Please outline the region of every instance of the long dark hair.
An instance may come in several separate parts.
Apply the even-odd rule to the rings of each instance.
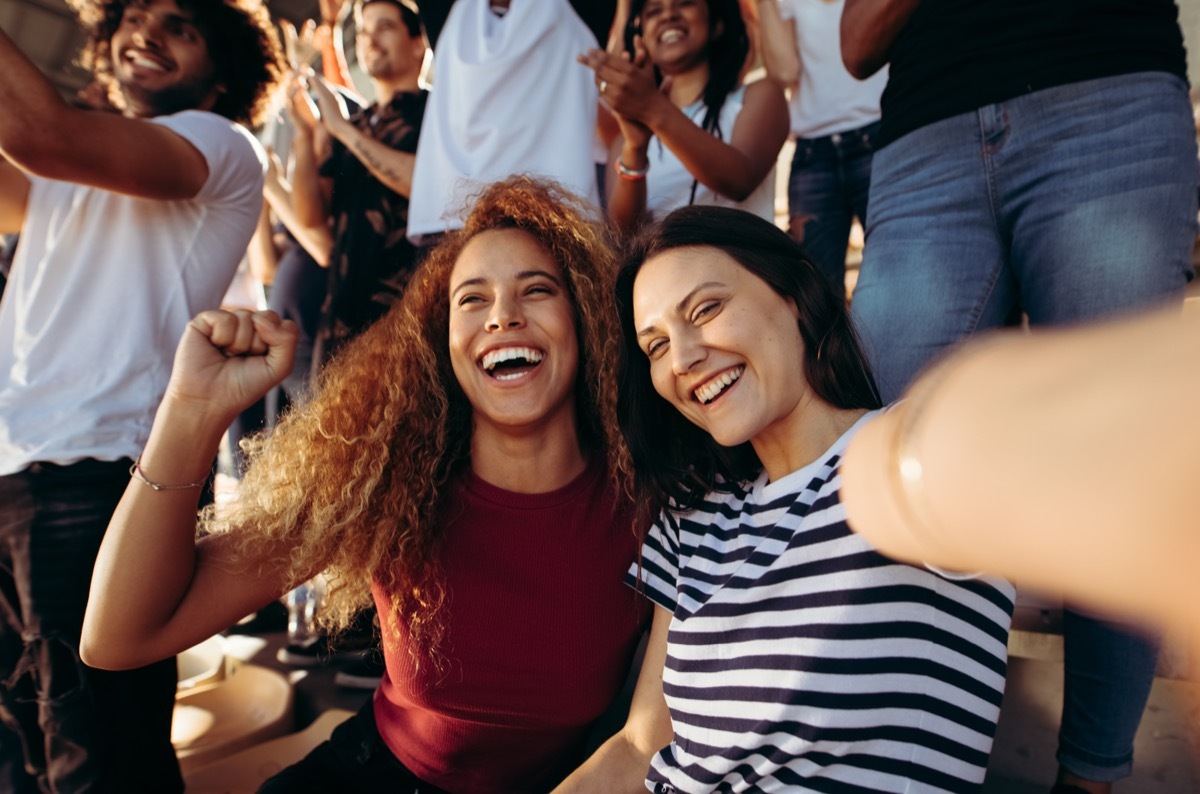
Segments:
[[[701,128],[718,138],[722,137],[718,121],[727,96],[738,87],[743,69],[750,53],[750,41],[738,0],[705,0],[709,13],[709,26],[708,59],[710,73],[702,97],[706,109]],[[641,15],[647,0],[632,0],[624,35],[625,47],[632,57],[634,36],[642,33]],[[662,75],[655,67],[656,82],[661,83]]]
[[[868,362],[850,320],[847,308],[800,246],[785,233],[758,216],[736,209],[711,206],[691,206],[678,209],[645,229],[629,242],[615,284],[621,336],[617,407],[619,425],[631,452],[639,501],[652,514],[668,506],[679,511],[690,509],[708,492],[721,487],[721,483],[755,478],[763,467],[749,442],[724,448],[657,394],[651,380],[649,360],[639,346],[633,316],[633,282],[647,259],[673,249],[688,247],[718,248],[797,306],[805,357],[800,363],[807,383],[821,400],[840,409],[876,409],[882,403]]]

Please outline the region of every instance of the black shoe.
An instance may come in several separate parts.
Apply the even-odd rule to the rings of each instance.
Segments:
[[[277,654],[278,661],[291,666],[310,667],[356,662],[371,654],[373,649],[368,645],[355,644],[351,645],[339,643],[340,637],[331,641],[327,635],[323,634],[308,642],[301,644],[288,644],[280,648]]]
[[[285,631],[287,627],[288,616],[286,607],[280,601],[273,601],[262,609],[246,617],[228,629],[225,633],[242,635],[251,634],[262,634]]]
[[[386,668],[382,654],[374,650],[359,661],[349,664],[336,672],[334,679],[335,684],[342,687],[357,689],[372,690],[376,689],[380,684]]]

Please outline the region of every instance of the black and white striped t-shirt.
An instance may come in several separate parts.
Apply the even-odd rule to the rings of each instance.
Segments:
[[[663,684],[674,727],[675,740],[653,759],[647,783],[651,790],[689,792],[975,792],[983,781],[1004,688],[1007,636],[1015,591],[1005,582],[988,579],[951,580],[926,569],[890,561],[848,528],[839,495],[841,452],[861,420],[817,461],[771,484],[765,476],[709,495],[698,509],[681,516],[665,512],[645,539],[642,563],[630,569],[629,582],[640,576],[646,595],[673,614]]]

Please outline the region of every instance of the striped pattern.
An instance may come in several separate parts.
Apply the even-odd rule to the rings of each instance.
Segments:
[[[663,686],[675,728],[675,741],[654,759],[647,782],[661,791],[974,792],[982,784],[1003,693],[1013,589],[1006,583],[986,579],[950,580],[925,569],[891,562],[848,528],[839,498],[838,462],[849,432],[822,459],[770,485],[764,477],[709,496],[700,508],[683,516],[665,513],[646,539],[641,565],[630,569],[629,582],[639,577],[648,597],[673,613]]]

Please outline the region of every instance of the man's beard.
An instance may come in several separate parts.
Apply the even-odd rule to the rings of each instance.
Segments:
[[[179,83],[159,89],[147,89],[135,84],[128,84],[117,81],[116,86],[126,109],[139,117],[148,118],[162,116],[197,108],[211,93],[215,81],[211,78],[205,77]]]

